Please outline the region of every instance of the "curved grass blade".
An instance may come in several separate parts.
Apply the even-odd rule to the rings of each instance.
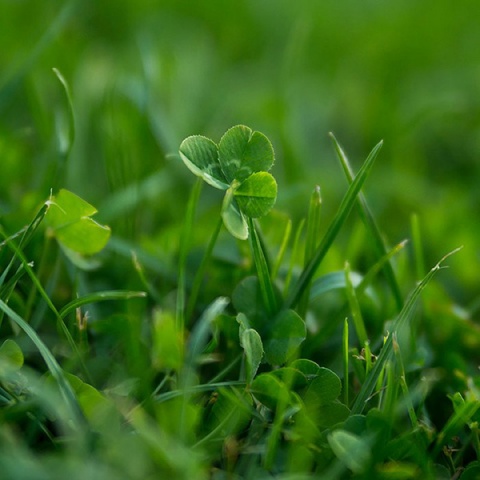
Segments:
[[[75,139],[75,118],[74,114],[73,103],[71,93],[69,86],[65,78],[57,68],[53,68],[52,70],[62,85],[65,93],[68,107],[69,118],[68,127],[68,134],[65,136],[68,138],[59,138],[60,147],[60,151],[62,155],[64,160],[67,160],[69,156],[73,146]]]
[[[260,288],[265,305],[269,314],[272,315],[278,311],[277,302],[268,265],[265,256],[253,219],[247,216],[247,220],[250,232],[251,242]]]
[[[21,237],[18,248],[20,248],[27,244],[32,237],[35,232],[43,219],[49,207],[46,202],[40,209],[30,224],[26,227],[13,235],[8,237],[0,225],[0,235],[4,237],[4,241],[0,243],[0,247],[7,245],[13,245],[12,240],[21,235]],[[17,255],[14,250],[14,255],[0,277],[0,286],[2,286],[9,272],[12,267],[14,262]]]
[[[372,237],[374,246],[378,254],[383,257],[387,254],[387,250],[381,234],[374,217],[370,209],[363,193],[359,192],[357,199],[357,203],[359,211],[360,217],[367,227]],[[384,263],[384,272],[393,294],[397,308],[400,311],[403,305],[403,300],[400,288],[390,262]],[[333,134],[334,133],[330,133],[337,155],[340,161],[347,179],[351,185],[354,180],[354,174],[347,157]]]
[[[307,219],[306,223],[307,229],[305,243],[304,265],[306,266],[311,259],[313,258],[315,250],[318,244],[319,233],[320,229],[320,218],[321,200],[320,187],[317,185],[314,189],[311,195]],[[299,304],[299,315],[305,319],[309,303],[310,291],[311,284],[306,287]]]
[[[202,187],[203,184],[201,178],[198,178],[191,192],[187,206],[187,210],[184,223],[180,247],[178,266],[178,285],[176,305],[176,316],[177,328],[179,332],[183,332],[185,321],[185,310],[186,306],[185,302],[186,280],[186,262],[190,239],[192,233],[196,208]]]
[[[187,321],[191,319],[204,277],[206,268],[212,256],[212,253],[222,227],[223,221],[222,217],[219,217],[214,233],[213,233],[194,278],[186,310],[186,317]]]
[[[90,376],[83,361],[80,353],[75,342],[72,337],[66,325],[55,306],[46,292],[37,276],[34,272],[30,263],[26,259],[21,250],[15,243],[7,239],[7,245],[13,250],[15,254],[20,260],[25,270],[40,294],[50,309],[54,314],[57,320],[57,323],[60,329],[63,333],[72,350],[77,358],[88,380]]]
[[[50,351],[46,346],[41,339],[28,323],[14,311],[4,302],[0,299],[0,309],[25,332],[37,348],[45,362],[49,371],[57,382],[61,392],[69,408],[75,427],[81,429],[85,428],[86,424],[86,420],[72,388],[68,382],[62,369]]]
[[[388,361],[391,360],[393,353],[393,335],[389,334],[381,351],[372,369],[366,379],[357,397],[351,410],[352,415],[361,413],[375,388],[379,377]],[[397,333],[409,323],[412,317],[419,297],[421,293],[435,274],[441,268],[441,263],[448,257],[460,249],[456,249],[445,256],[428,273],[410,294],[405,303],[402,309],[396,318],[393,325],[393,332]]]
[[[78,308],[84,305],[109,300],[126,300],[134,298],[142,298],[146,297],[146,292],[136,291],[105,291],[91,294],[78,298],[70,302],[62,308],[59,312],[60,317],[63,319],[70,313],[74,311]]]
[[[284,258],[287,246],[289,242],[292,230],[292,223],[291,219],[287,219],[287,223],[286,224],[284,233],[282,237],[282,241],[272,269],[272,273],[271,275],[273,280],[276,279]]]
[[[62,30],[70,18],[75,15],[75,11],[80,2],[77,0],[65,2],[63,7],[59,12],[55,19],[51,22],[46,30],[28,54],[16,72],[10,74],[0,80],[0,112],[7,108],[9,104],[15,97],[15,92],[23,85],[22,81],[35,62],[48,45],[52,43]]]
[[[373,279],[376,275],[382,268],[390,259],[404,248],[408,241],[409,240],[403,240],[395,246],[383,256],[370,268],[362,279],[360,283],[356,288],[358,297],[362,295],[371,283]]]
[[[346,262],[345,267],[345,277],[346,289],[347,297],[356,333],[361,346],[364,347],[368,341],[368,337],[362,315],[360,306],[356,292],[353,283],[351,276],[352,272],[350,266],[348,262]]]
[[[306,288],[312,279],[317,269],[330,248],[337,235],[352,209],[356,201],[357,196],[371,170],[377,155],[384,142],[380,141],[371,152],[348,189],[342,201],[338,211],[316,251],[312,259],[304,269],[299,279],[287,298],[285,302],[284,308],[288,309],[296,306]]]

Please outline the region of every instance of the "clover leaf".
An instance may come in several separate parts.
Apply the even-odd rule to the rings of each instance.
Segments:
[[[226,190],[221,213],[224,224],[230,233],[238,239],[247,239],[249,234],[246,217],[257,218],[266,215],[275,204],[277,193],[277,185],[273,176],[268,173],[274,162],[274,153],[272,145],[266,136],[243,125],[238,125],[228,130],[222,137],[218,146],[209,138],[199,135],[187,137],[181,144],[179,150],[180,157],[189,170],[215,188]]]
[[[236,180],[241,182],[253,173],[263,171],[269,171],[274,163],[274,153],[272,145],[266,136],[259,132],[253,131],[248,127],[242,125],[238,125],[229,129],[223,136],[219,144],[219,161],[225,176],[229,182]]]
[[[256,218],[264,216],[269,212],[275,203],[277,195],[277,185],[273,176],[267,172],[258,172],[252,174],[234,190],[234,196],[242,212],[249,217]]]
[[[233,195],[233,191],[230,187],[225,194],[222,206],[221,215],[225,226],[232,235],[242,240],[246,240],[248,237],[248,225],[245,216],[239,208],[237,203]]]
[[[198,135],[187,137],[181,144],[179,150],[180,155],[185,165],[189,168],[191,172],[200,177],[209,184],[216,188],[225,190],[229,187],[220,166],[218,158],[218,149],[216,144],[211,140],[206,137]]]
[[[101,225],[94,221],[91,216],[97,213],[97,209],[81,198],[67,190],[61,189],[57,195],[49,200],[49,208],[46,215],[46,221],[54,235],[62,247],[81,255],[92,255],[103,249],[110,237],[111,231],[109,227]]]

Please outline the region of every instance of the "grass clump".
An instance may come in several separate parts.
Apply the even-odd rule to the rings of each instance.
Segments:
[[[480,468],[479,427],[480,385],[461,349],[469,342],[473,349],[480,337],[473,324],[462,321],[434,278],[446,262],[446,256],[416,284],[400,272],[399,259],[404,253],[405,242],[389,248],[362,191],[383,143],[375,146],[356,175],[335,137],[330,136],[349,185],[334,216],[324,228],[320,218],[320,188],[315,186],[304,219],[294,231],[291,219],[276,220],[277,183],[271,171],[275,159],[272,143],[261,133],[240,125],[227,130],[218,144],[204,136],[190,136],[181,143],[178,154],[190,171],[200,178],[191,190],[182,225],[175,233],[180,240],[175,272],[149,265],[147,248],[135,245],[132,265],[114,232],[91,219],[97,208],[65,189],[46,200],[28,226],[13,232],[2,226],[0,294],[0,430],[2,478],[156,478],[169,475],[174,478],[331,478],[477,478]],[[323,261],[335,252],[336,240],[356,208],[369,241],[362,247],[372,253],[372,261],[359,270],[346,259],[344,270],[330,271]],[[194,243],[202,202],[202,180],[224,193],[206,246],[192,269]],[[125,270],[122,289],[111,289],[104,268],[112,272],[119,261]],[[456,345],[444,353],[448,335],[461,327]],[[421,249],[420,229],[416,224],[414,249]],[[38,267],[31,263],[41,251]],[[424,291],[420,316],[416,310]]]

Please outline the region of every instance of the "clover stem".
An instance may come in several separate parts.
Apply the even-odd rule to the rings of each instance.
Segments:
[[[269,269],[258,235],[253,219],[251,217],[247,217],[248,226],[250,231],[250,238],[253,255],[263,300],[268,313],[271,315],[275,314],[278,310],[277,302]]]

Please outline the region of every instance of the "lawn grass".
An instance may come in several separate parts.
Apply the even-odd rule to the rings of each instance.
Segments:
[[[7,479],[121,478],[304,479],[478,478],[480,474],[480,345],[478,275],[478,84],[478,6],[472,1],[452,11],[445,2],[340,3],[240,2],[230,6],[216,0],[206,4],[166,1],[156,8],[146,1],[99,2],[87,8],[79,1],[26,2],[2,2],[0,17],[0,113],[0,477]]]

